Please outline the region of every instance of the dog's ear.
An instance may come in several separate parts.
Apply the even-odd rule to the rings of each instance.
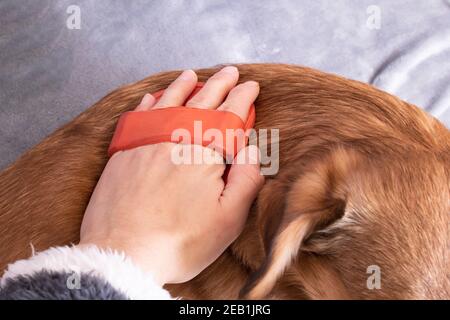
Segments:
[[[278,279],[291,264],[298,254],[303,244],[311,234],[324,228],[344,216],[348,189],[347,184],[349,173],[355,168],[358,158],[356,154],[350,150],[337,148],[327,157],[316,163],[301,176],[291,183],[285,197],[278,197],[278,202],[267,199],[262,199],[265,205],[262,210],[273,210],[275,205],[278,212],[266,212],[262,214],[264,218],[264,242],[266,249],[266,258],[261,267],[251,277],[240,293],[240,298],[253,299],[260,299],[266,297],[270,292]],[[284,198],[284,204],[280,203],[280,198]]]

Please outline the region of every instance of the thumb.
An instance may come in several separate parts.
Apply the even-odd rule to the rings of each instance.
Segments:
[[[221,203],[225,210],[231,210],[230,214],[243,214],[245,219],[252,204],[257,194],[263,185],[264,179],[260,172],[259,151],[258,147],[254,145],[251,145],[239,151],[233,162],[227,177],[227,183],[222,193],[221,199]]]

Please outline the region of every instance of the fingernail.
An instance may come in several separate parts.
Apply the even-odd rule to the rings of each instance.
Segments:
[[[195,72],[192,70],[191,69],[183,71],[179,77],[177,78],[180,80],[192,80],[195,75]]]
[[[227,66],[220,70],[220,72],[228,73],[232,73],[233,74],[237,72],[238,72],[238,68],[234,66]]]
[[[145,105],[151,102],[152,98],[153,98],[151,94],[147,93],[143,96],[143,97],[141,101],[140,105]]]

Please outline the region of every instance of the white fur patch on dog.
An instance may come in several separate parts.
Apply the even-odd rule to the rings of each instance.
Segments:
[[[33,255],[29,259],[19,260],[9,265],[0,282],[2,287],[7,279],[14,278],[18,276],[32,276],[34,273],[45,270],[49,271],[75,273],[80,274],[87,273],[105,280],[115,288],[131,299],[144,299],[161,300],[172,299],[168,291],[158,286],[151,275],[144,272],[133,263],[130,258],[126,257],[123,253],[111,250],[103,250],[93,245],[82,247],[73,246],[55,247]]]

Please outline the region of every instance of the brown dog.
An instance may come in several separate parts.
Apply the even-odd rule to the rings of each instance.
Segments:
[[[212,265],[193,280],[185,284],[168,286],[172,294],[187,298],[221,299],[242,297],[303,299],[354,298],[450,298],[450,132],[436,120],[417,108],[368,85],[301,67],[263,64],[239,66],[242,81],[253,80],[260,82],[261,94],[256,102],[257,114],[256,128],[280,128],[279,171],[277,175],[269,177],[250,214],[245,230],[236,242]],[[11,261],[31,255],[30,242],[38,250],[77,242],[82,215],[95,185],[107,160],[106,153],[118,116],[123,112],[134,108],[144,94],[165,88],[179,73],[166,72],[116,90],[25,154],[0,175],[0,271]],[[198,70],[200,80],[204,80],[218,69]]]

